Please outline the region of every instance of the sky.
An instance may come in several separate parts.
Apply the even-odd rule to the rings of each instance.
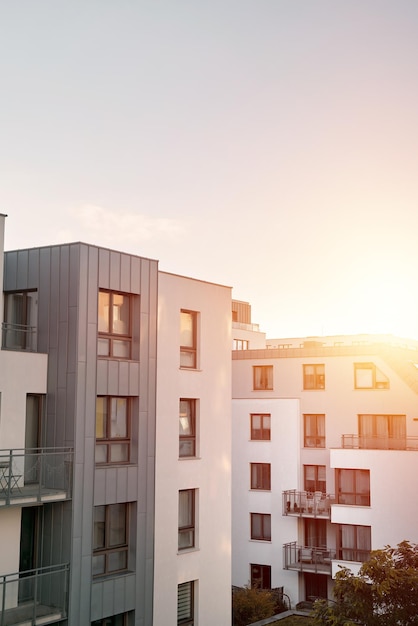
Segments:
[[[78,241],[100,245],[159,260],[159,269],[231,286],[234,298],[251,302],[253,319],[270,338],[360,333],[388,333],[418,340],[418,4],[414,0],[33,0],[0,0],[0,212],[7,214],[5,250]]]

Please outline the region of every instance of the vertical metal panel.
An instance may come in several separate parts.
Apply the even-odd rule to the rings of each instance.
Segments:
[[[18,288],[24,290],[28,288],[28,261],[29,255],[28,250],[20,250],[18,253],[17,279],[17,284],[21,286]]]
[[[117,468],[116,475],[116,492],[117,502],[127,502],[127,467],[121,467]]]
[[[138,257],[131,257],[131,279],[130,292],[136,294],[141,293],[141,259]]]
[[[4,262],[4,284],[3,289],[6,291],[12,291],[17,289],[17,251],[5,253]]]
[[[54,294],[54,297],[49,297],[49,335],[48,344],[50,349],[57,348],[58,344],[59,305],[59,297],[57,297],[59,293],[60,273],[60,248],[56,247],[51,248],[50,261],[50,293]]]
[[[68,322],[69,296],[69,287],[70,265],[70,246],[61,246],[60,251],[60,267],[59,290],[59,322]]]
[[[120,270],[120,253],[112,251],[110,253],[110,289],[116,291],[121,291]]]
[[[27,279],[28,288],[31,289],[37,288],[39,281],[39,251],[40,250],[36,249],[29,250],[28,265],[28,281]]]
[[[99,251],[96,247],[90,246],[88,250],[89,251],[88,272],[88,291],[87,314],[87,323],[95,325],[97,330],[98,308],[98,293],[99,257]]]
[[[120,291],[128,293],[132,293],[131,288],[131,260],[129,256],[125,254],[120,254]]]
[[[110,289],[110,251],[103,249],[99,249],[99,288],[106,289]]]
[[[119,382],[118,387],[118,395],[124,396],[125,395],[129,395],[129,363],[120,361],[119,366],[119,373],[118,378]]]
[[[106,492],[105,496],[106,500],[106,503],[117,503],[117,489],[116,468],[108,468],[108,471],[106,473]]]

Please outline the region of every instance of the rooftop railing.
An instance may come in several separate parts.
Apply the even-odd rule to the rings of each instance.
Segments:
[[[47,502],[70,499],[72,490],[72,478],[73,452],[71,448],[35,448],[33,449],[14,449],[0,450],[0,506],[7,506]]]
[[[318,517],[330,519],[331,511],[331,504],[335,502],[335,496],[317,491],[313,492],[292,490],[287,490],[282,493],[282,509],[283,515],[289,515],[307,517]]]
[[[16,324],[4,322],[2,325],[2,349],[36,352],[37,350],[37,331],[36,327],[32,326]]]
[[[0,626],[12,626],[17,625],[34,626],[40,624],[46,624],[65,619],[67,615],[69,564],[50,566],[17,573],[0,576]]]
[[[367,449],[390,450],[418,450],[418,437],[394,436],[384,436],[349,434],[342,434],[342,448],[347,449]]]

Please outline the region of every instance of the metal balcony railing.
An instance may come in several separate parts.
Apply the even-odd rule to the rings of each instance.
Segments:
[[[2,349],[36,352],[37,350],[37,331],[36,327],[32,326],[10,323],[4,322],[2,325]]]
[[[331,504],[335,502],[335,496],[317,491],[313,492],[290,490],[282,492],[282,507],[283,515],[289,515],[305,517],[318,517],[326,519],[330,519],[331,513]]]
[[[283,564],[284,569],[331,575],[331,561],[336,558],[336,554],[335,550],[321,547],[301,546],[295,542],[291,542],[283,545]]]
[[[20,505],[65,500],[70,499],[72,494],[72,479],[73,451],[69,448],[36,448],[34,449],[14,449],[0,450],[0,506]]]
[[[0,626],[12,626],[16,625],[35,626],[39,624],[49,624],[66,618],[67,613],[69,570],[69,564],[51,566],[17,573],[0,576]]]
[[[382,436],[347,434],[342,434],[342,448],[347,449],[368,449],[391,450],[418,450],[418,437],[394,436]]]

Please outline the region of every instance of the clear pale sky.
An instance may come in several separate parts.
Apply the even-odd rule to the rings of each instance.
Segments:
[[[0,212],[6,213],[6,250],[79,240],[158,259],[160,269],[233,286],[233,297],[252,302],[253,320],[272,337],[350,333],[389,333],[418,339],[418,1],[411,0],[0,0]]]

